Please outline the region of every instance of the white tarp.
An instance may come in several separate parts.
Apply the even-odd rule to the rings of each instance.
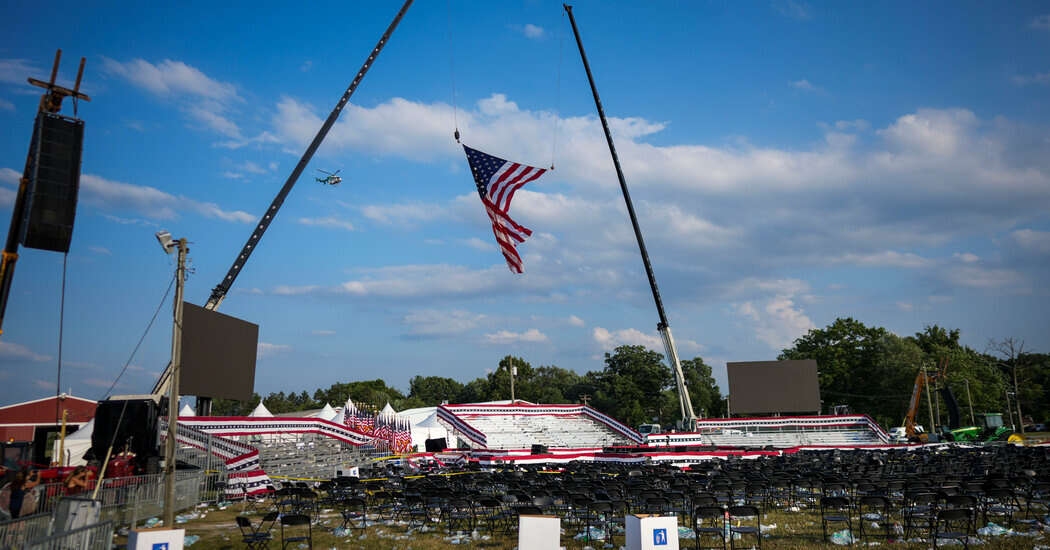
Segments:
[[[64,447],[61,454],[63,455],[62,465],[77,466],[86,465],[86,461],[83,458],[84,453],[91,447],[91,437],[94,427],[94,418],[82,426],[76,431],[65,438]],[[57,438],[53,443],[52,456],[55,462],[60,455],[60,442]]]
[[[185,404],[179,412],[179,417],[192,417],[196,416],[194,410],[188,405],[190,404]]]

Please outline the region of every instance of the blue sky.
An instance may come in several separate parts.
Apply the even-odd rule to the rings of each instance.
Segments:
[[[724,362],[769,359],[807,330],[846,315],[908,335],[932,323],[961,329],[965,343],[982,350],[989,338],[1019,337],[1032,349],[1047,352],[1050,242],[1050,8],[1038,2],[854,4],[778,1],[741,4],[578,2],[575,9],[682,357],[704,356],[724,384]],[[419,0],[409,12],[294,190],[220,310],[261,325],[256,391],[311,390],[341,381],[381,377],[402,390],[416,373],[473,380],[508,354],[581,372],[601,368],[601,354],[624,342],[659,348],[654,307],[568,22],[558,2],[450,3]],[[24,78],[46,77],[56,47],[64,49],[62,79],[71,81],[80,55],[88,58],[83,88],[93,99],[78,111],[87,124],[80,199],[66,287],[62,390],[98,399],[117,375],[161,299],[174,267],[152,237],[160,228],[192,241],[186,300],[202,305],[401,3],[371,2],[296,7],[249,4],[122,7],[55,5],[64,29],[56,41],[54,18],[25,3],[8,6],[0,29],[0,212],[8,220],[39,96]],[[0,403],[54,393],[63,258],[56,253],[22,250],[0,343]],[[453,140],[453,79],[457,119],[465,143],[500,157],[557,169],[517,194],[511,213],[535,235],[519,247],[527,273],[513,276],[497,250],[462,154]],[[167,306],[116,391],[147,392],[169,353],[171,323]],[[338,188],[315,183],[316,169],[343,170]]]

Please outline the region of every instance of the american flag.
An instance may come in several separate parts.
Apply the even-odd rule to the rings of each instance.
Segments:
[[[516,250],[517,244],[522,242],[532,234],[530,230],[520,225],[508,216],[511,202],[516,191],[526,184],[542,176],[546,170],[504,160],[463,145],[481,198],[491,222],[496,239],[511,271],[517,273],[523,273],[522,261]]]

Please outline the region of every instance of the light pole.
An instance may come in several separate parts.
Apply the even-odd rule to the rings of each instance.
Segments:
[[[183,307],[183,294],[185,275],[185,263],[188,250],[186,238],[174,240],[166,230],[156,233],[157,240],[168,255],[177,249],[176,286],[174,305],[171,362],[172,368],[168,404],[168,431],[165,452],[165,473],[164,527],[170,529],[175,527],[175,472],[176,431],[178,415],[179,388]]]
[[[517,370],[515,365],[509,365],[510,381],[511,405],[515,404],[515,399],[514,380],[516,373],[517,375]]]

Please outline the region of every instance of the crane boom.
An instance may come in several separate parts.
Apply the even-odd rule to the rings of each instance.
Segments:
[[[562,4],[570,21],[589,83],[598,114],[602,125],[621,189],[632,225],[658,314],[659,320],[657,327],[661,335],[667,354],[667,359],[676,383],[682,419],[690,430],[696,419],[674,340],[670,328],[648,254],[615,147],[613,139],[584,49],[576,22],[570,5]]]
[[[213,311],[221,304],[236,278],[256,247],[289,193],[336,121],[355,90],[383,48],[411,4],[414,0],[406,0],[398,13],[367,58],[355,77],[334,108],[306,150],[279,192],[255,228],[223,279],[213,290],[204,308]]]
[[[223,279],[213,290],[204,308],[208,310],[215,310],[222,302],[242,269],[276,215],[291,190],[336,121],[355,90],[378,56],[414,0],[406,0],[401,8],[365,61],[348,87],[333,109],[272,202],[255,227]],[[170,380],[171,368],[170,364],[158,379],[153,389],[153,394],[164,394]]]

